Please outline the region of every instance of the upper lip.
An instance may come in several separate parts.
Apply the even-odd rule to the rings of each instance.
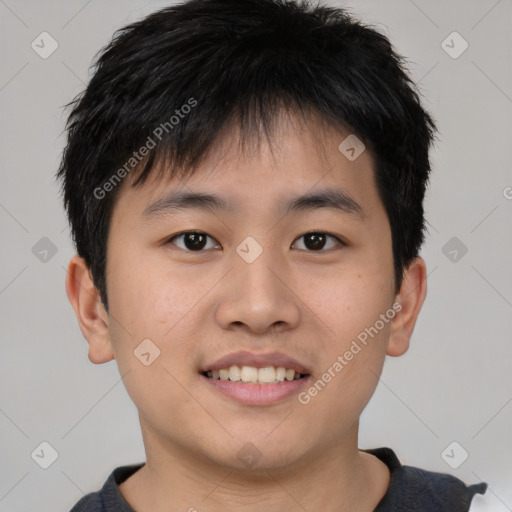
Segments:
[[[279,367],[283,367],[287,369],[292,369],[301,374],[309,374],[310,372],[305,365],[295,359],[280,352],[256,353],[246,350],[242,350],[228,354],[205,366],[201,371],[202,373],[207,371],[228,368],[233,365],[244,366],[250,366],[260,368],[268,366]]]

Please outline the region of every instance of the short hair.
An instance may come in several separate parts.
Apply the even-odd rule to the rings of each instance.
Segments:
[[[375,159],[375,182],[390,222],[396,293],[400,289],[404,269],[418,254],[424,239],[425,228],[423,201],[430,171],[429,148],[437,131],[434,121],[421,105],[419,91],[407,73],[405,58],[396,53],[387,37],[371,26],[363,24],[345,9],[297,0],[192,0],[164,8],[118,30],[95,58],[93,75],[86,89],[67,105],[73,107],[66,124],[67,142],[56,177],[61,180],[65,206],[77,252],[88,265],[104,306],[108,309],[105,269],[107,241],[112,211],[120,188],[117,183],[129,173],[135,187],[140,186],[161,162],[170,162],[165,168],[171,178],[182,168],[183,175],[193,175],[223,127],[238,123],[242,143],[256,134],[260,139],[262,126],[269,142],[274,119],[285,110],[302,115],[306,121],[310,112],[331,127],[358,136]]]

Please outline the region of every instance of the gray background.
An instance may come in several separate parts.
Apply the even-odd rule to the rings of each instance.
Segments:
[[[512,115],[512,2],[508,0],[463,1],[377,0],[360,2],[330,2],[351,7],[356,16],[387,34],[399,52],[407,57],[411,74],[420,85],[426,107],[433,113],[440,130],[440,141],[432,153],[433,175],[425,206],[430,232],[422,252],[429,269],[429,292],[408,352],[401,358],[387,358],[380,385],[362,418],[360,447],[391,446],[403,463],[453,474],[469,483],[488,481],[487,499],[474,498],[475,510],[512,511],[512,264],[512,192],[511,137]],[[0,1],[0,109],[1,170],[0,217],[2,264],[0,268],[1,355],[0,360],[0,512],[68,510],[84,493],[99,489],[114,467],[145,460],[136,410],[124,389],[115,362],[95,366],[87,359],[87,347],[65,293],[65,268],[74,251],[54,176],[63,149],[64,105],[84,88],[93,56],[110,39],[114,30],[170,2],[114,1]],[[30,45],[45,30],[59,43],[56,51],[44,60]],[[452,59],[441,44],[455,30],[470,44],[462,55]],[[46,440],[59,454],[47,470],[38,466],[44,457],[30,456]],[[452,52],[461,50],[461,40],[447,40]],[[41,252],[48,244],[51,239],[56,254]],[[470,455],[461,465],[462,448]],[[454,440],[460,445],[444,452]],[[51,451],[42,447],[47,461]]]

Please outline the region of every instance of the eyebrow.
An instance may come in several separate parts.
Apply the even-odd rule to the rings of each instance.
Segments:
[[[175,191],[149,205],[141,215],[144,220],[149,220],[174,212],[194,209],[212,212],[232,213],[236,211],[235,203],[216,194],[196,192]],[[309,211],[321,209],[333,209],[343,213],[355,215],[363,219],[366,215],[361,205],[343,191],[329,188],[289,198],[281,208],[284,214],[300,211]]]

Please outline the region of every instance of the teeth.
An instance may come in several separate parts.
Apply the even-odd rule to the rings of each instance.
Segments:
[[[241,380],[244,382],[252,382],[256,383],[258,380],[258,369],[254,367],[244,366],[241,369]]]
[[[270,366],[259,368],[248,366],[241,366],[233,365],[227,368],[207,372],[207,376],[214,379],[219,380],[241,381],[246,383],[269,384],[282,382],[285,380],[290,381],[300,379],[300,374],[291,369],[287,369],[283,367],[276,367]]]
[[[234,381],[240,381],[241,379],[241,372],[239,367],[235,365],[232,365],[229,369],[229,380]]]
[[[269,366],[271,367],[266,367],[258,369],[258,381],[261,383],[272,383],[276,380],[275,378],[276,372],[274,368],[274,367]]]
[[[280,382],[284,381],[286,373],[286,369],[283,367],[277,367],[276,370],[276,381]]]

